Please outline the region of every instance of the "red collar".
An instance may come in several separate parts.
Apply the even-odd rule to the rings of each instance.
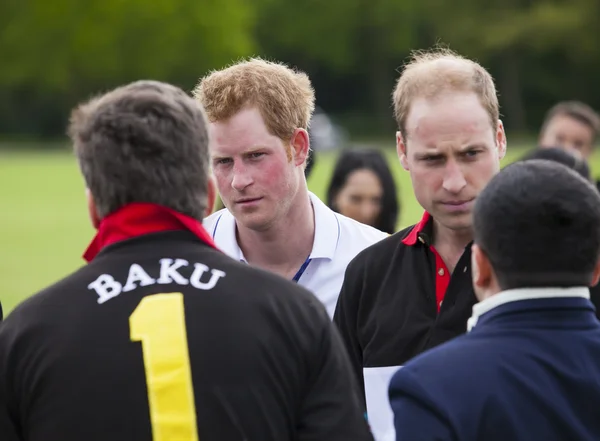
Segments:
[[[415,245],[417,241],[419,234],[424,230],[428,223],[431,219],[431,215],[426,211],[425,211],[420,221],[413,228],[410,232],[402,241],[403,244],[411,246]]]
[[[117,242],[147,234],[166,231],[181,230],[188,230],[192,232],[203,242],[216,249],[215,243],[199,221],[163,206],[147,203],[131,203],[108,215],[101,222],[96,235],[82,257],[88,262],[92,261],[101,250],[107,246]]]

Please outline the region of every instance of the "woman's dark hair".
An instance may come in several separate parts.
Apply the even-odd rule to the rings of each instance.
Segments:
[[[374,225],[373,226],[381,231],[393,234],[396,230],[396,225],[398,217],[400,213],[400,207],[397,195],[396,185],[390,169],[384,156],[380,151],[373,149],[347,149],[342,152],[337,161],[327,192],[326,204],[334,211],[338,211],[335,206],[334,201],[338,193],[345,185],[349,175],[355,171],[365,169],[372,171],[378,177],[383,190],[380,213]]]
[[[557,147],[545,148],[539,147],[524,155],[521,159],[522,160],[544,159],[554,161],[562,164],[572,169],[589,181],[591,181],[591,174],[589,166],[587,162],[584,158],[578,157]]]

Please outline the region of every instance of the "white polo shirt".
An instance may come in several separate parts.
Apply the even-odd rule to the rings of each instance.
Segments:
[[[299,272],[297,283],[314,293],[319,300],[324,304],[332,319],[343,281],[346,268],[348,264],[359,252],[382,239],[389,236],[388,234],[339,214],[330,209],[313,193],[309,192],[310,199],[314,210],[315,232],[312,250],[307,262]],[[203,225],[214,240],[219,249],[236,260],[246,262],[236,239],[236,221],[232,214],[225,208],[204,219]]]

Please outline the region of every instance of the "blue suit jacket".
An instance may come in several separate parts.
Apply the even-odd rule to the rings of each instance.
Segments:
[[[390,384],[390,402],[393,410],[397,441],[441,440],[530,441],[567,441],[600,440],[600,325],[591,302],[584,298],[551,298],[517,301],[501,305],[480,316],[476,326],[471,332],[414,358],[395,374]]]

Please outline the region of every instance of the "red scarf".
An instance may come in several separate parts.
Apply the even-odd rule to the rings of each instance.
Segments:
[[[188,230],[192,232],[203,242],[216,249],[215,243],[199,221],[163,206],[147,203],[131,203],[108,215],[101,221],[96,235],[82,257],[88,262],[92,261],[103,248],[117,242],[147,234],[166,231],[181,230]]]

